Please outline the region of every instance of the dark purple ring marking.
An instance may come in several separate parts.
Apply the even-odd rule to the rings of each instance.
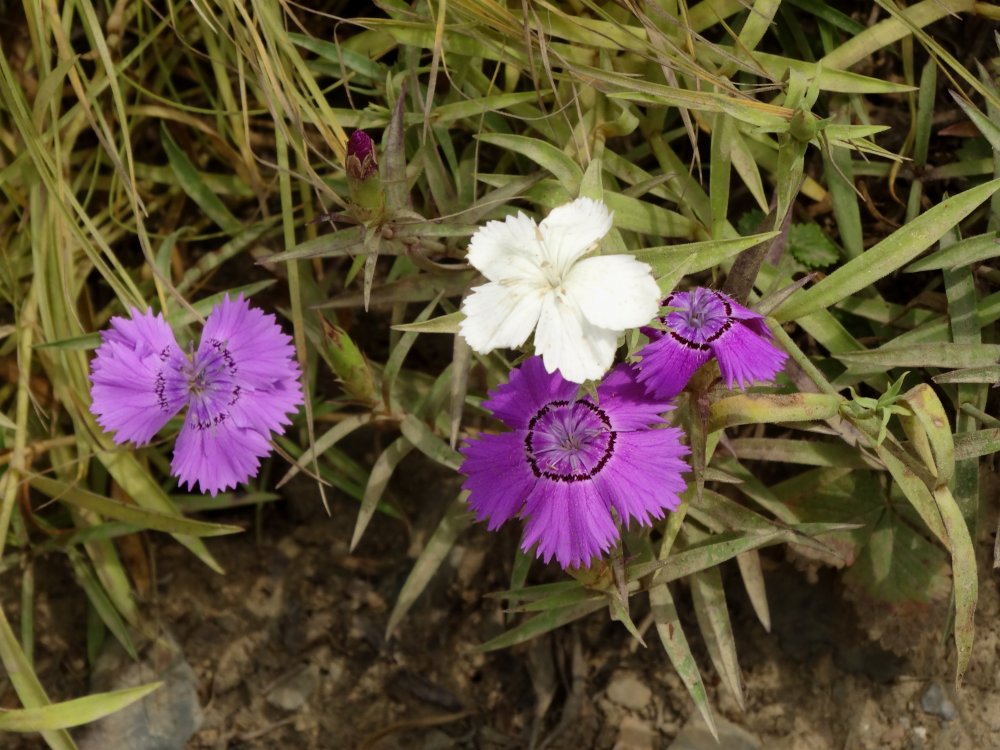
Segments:
[[[576,482],[588,480],[601,472],[613,454],[616,442],[617,432],[611,429],[611,422],[606,413],[596,405],[589,401],[579,400],[572,402],[573,406],[580,405],[594,413],[607,429],[608,442],[601,457],[595,465],[589,472],[576,474],[562,474],[541,469],[534,454],[534,430],[537,422],[554,408],[569,406],[571,402],[564,400],[557,400],[548,403],[539,410],[529,421],[527,434],[524,441],[527,458],[534,476],[564,482]]]
[[[717,291],[709,290],[723,306],[726,319],[716,332],[707,337],[706,342],[702,343],[691,340],[675,332],[669,325],[667,316],[660,318],[668,334],[676,341],[687,348],[703,352],[712,350],[710,344],[716,341],[728,332],[736,322],[732,314],[732,307],[727,298]],[[663,302],[662,306],[668,306],[675,295],[671,294]]]

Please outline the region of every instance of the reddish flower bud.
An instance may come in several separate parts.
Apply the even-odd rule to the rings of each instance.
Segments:
[[[371,137],[361,130],[355,130],[348,140],[345,165],[353,212],[358,219],[364,223],[376,220],[384,213],[385,195],[381,182],[375,145]]]
[[[346,166],[351,178],[357,180],[366,180],[377,171],[378,165],[374,141],[362,130],[355,130],[348,140]]]

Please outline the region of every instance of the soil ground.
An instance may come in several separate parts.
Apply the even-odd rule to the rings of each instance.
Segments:
[[[527,748],[617,750],[667,748],[696,711],[651,631],[643,649],[603,610],[530,644],[495,653],[478,654],[473,647],[505,629],[502,603],[485,595],[505,588],[517,530],[495,536],[476,526],[466,535],[396,634],[384,639],[387,617],[416,552],[455,488],[446,479],[413,483],[415,525],[409,532],[397,521],[378,515],[357,550],[347,551],[357,505],[336,499],[328,518],[304,481],[290,485],[301,499],[214,514],[213,519],[247,525],[245,534],[208,541],[227,575],[212,574],[167,536],[146,537],[155,565],[155,590],[145,608],[183,651],[203,713],[201,725],[187,746],[193,750],[251,749]],[[748,731],[767,750],[931,750],[949,748],[1000,748],[1000,598],[984,538],[978,628],[972,664],[960,691],[953,690],[953,643],[944,634],[946,608],[932,628],[866,614],[864,627],[833,570],[795,570],[781,548],[765,555],[773,632],[765,632],[742,593],[733,569],[728,591],[745,685],[745,711],[718,681],[703,650],[699,653],[715,713]],[[59,557],[39,563],[36,666],[54,700],[83,695],[94,686],[85,656],[86,601]],[[676,589],[689,638],[702,650],[685,590]],[[0,736],[2,748],[41,748],[40,738]],[[0,682],[2,706],[17,705],[9,685]],[[17,590],[10,572],[0,582],[6,592]],[[162,676],[147,655],[147,679]],[[18,602],[3,601],[14,623]],[[539,568],[532,575],[560,574]],[[888,651],[873,635],[897,649]],[[636,622],[645,615],[637,602]]]

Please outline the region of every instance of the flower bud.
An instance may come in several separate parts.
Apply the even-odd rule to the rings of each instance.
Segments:
[[[355,130],[348,140],[346,159],[346,171],[353,211],[359,220],[366,223],[380,216],[384,210],[385,196],[380,177],[375,145],[372,139],[363,130]]]

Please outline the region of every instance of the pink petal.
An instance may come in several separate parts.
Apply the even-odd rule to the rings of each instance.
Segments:
[[[237,419],[226,417],[217,423],[201,422],[191,410],[177,439],[170,473],[178,477],[181,486],[186,486],[193,490],[195,485],[200,485],[200,491],[215,494],[244,482],[258,472],[261,458],[272,452],[268,437],[252,427],[239,424]]]
[[[484,408],[489,409],[494,416],[513,429],[527,429],[529,420],[545,405],[556,400],[574,400],[578,386],[565,380],[559,372],[548,373],[540,357],[535,356],[528,359],[517,368],[511,371],[508,383],[499,386],[491,392],[489,400],[483,403]]]
[[[524,513],[527,518],[521,547],[526,553],[537,543],[536,555],[547,563],[554,557],[563,568],[587,565],[595,557],[607,551],[619,534],[608,506],[590,481],[562,482],[539,480],[526,502]]]
[[[253,308],[241,295],[234,301],[227,296],[211,312],[206,322],[195,360],[210,357],[222,347],[228,353],[235,368],[235,379],[245,387],[268,392],[280,383],[287,391],[291,381],[298,381],[299,372],[291,337],[283,333],[273,314],[265,314],[258,308]]]
[[[465,445],[461,450],[465,460],[459,470],[468,477],[462,487],[470,492],[469,505],[480,521],[489,519],[488,530],[494,530],[519,513],[537,480],[531,471],[525,456],[524,432],[509,432],[495,435],[483,435]]]
[[[682,390],[698,368],[711,358],[711,350],[695,348],[678,340],[668,332],[650,343],[638,353],[642,360],[636,365],[639,371],[638,380],[653,394],[662,399],[672,398]]]
[[[756,381],[772,381],[777,373],[782,369],[787,358],[787,354],[776,347],[766,338],[762,337],[742,323],[736,323],[729,331],[711,344],[713,350],[719,362],[720,369],[728,387],[732,388],[734,381],[743,389]]]
[[[672,404],[666,399],[651,398],[645,387],[637,381],[635,368],[622,364],[612,369],[597,388],[600,408],[607,414],[613,429],[617,431],[627,430],[644,429],[664,421],[661,414],[673,408]]]
[[[687,486],[681,475],[689,469],[683,458],[690,450],[679,442],[683,432],[675,427],[641,431],[619,432],[616,437],[615,451],[601,472],[594,477],[594,485],[606,503],[614,507],[623,523],[627,526],[634,520],[641,525],[649,525],[653,518],[663,518],[665,510],[675,510],[680,503],[679,495]]]
[[[130,440],[139,445],[146,444],[186,403],[186,384],[182,369],[186,361],[169,327],[160,315],[132,309],[132,319],[112,317],[110,330],[102,332],[103,343],[99,346],[91,366],[91,410],[104,430],[115,433],[114,440],[119,444]]]

